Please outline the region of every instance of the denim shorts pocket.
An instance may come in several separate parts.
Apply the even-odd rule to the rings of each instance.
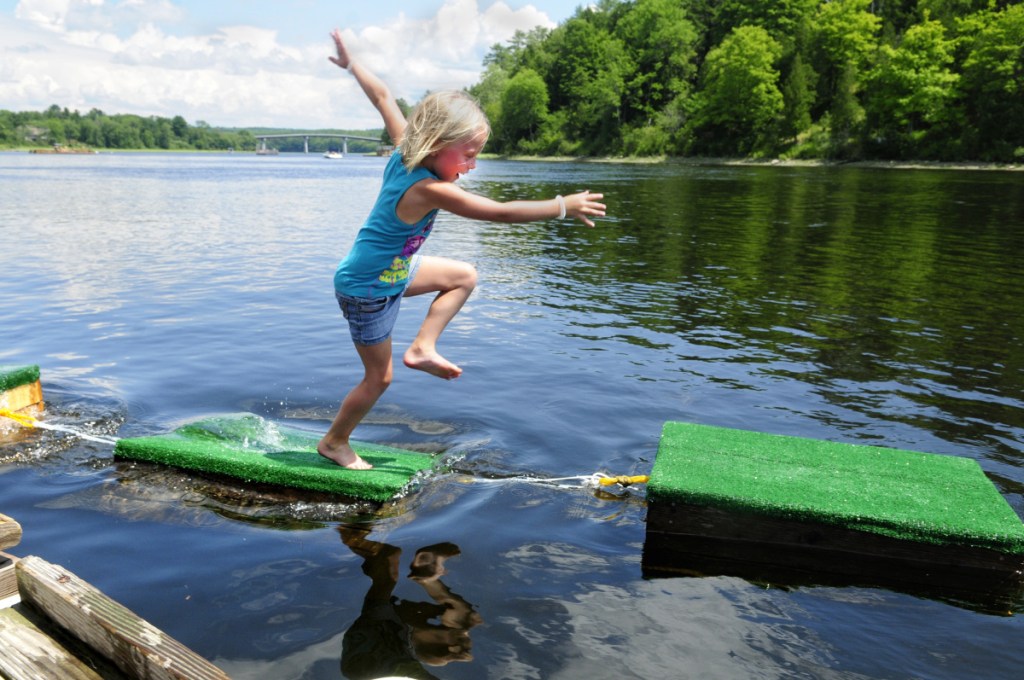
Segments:
[[[351,314],[362,315],[373,314],[378,313],[384,309],[388,302],[389,298],[385,297],[375,298],[362,298],[336,293],[336,298],[345,318],[348,319]]]
[[[340,303],[344,315],[347,319],[351,310],[358,314],[373,314],[381,312],[386,307],[388,300],[387,296],[382,298],[353,300],[342,300]]]
[[[353,341],[359,345],[373,345],[388,339],[391,335],[400,306],[401,294],[388,297],[366,298],[352,296],[336,292],[336,297],[342,312],[347,321]]]

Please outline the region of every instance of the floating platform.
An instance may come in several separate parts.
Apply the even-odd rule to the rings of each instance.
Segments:
[[[1019,589],[1024,562],[1024,523],[972,459],[668,421],[664,427],[647,491],[649,505],[643,563],[646,572],[722,573],[756,577],[761,574],[802,574],[805,581],[835,582],[835,576],[934,586],[954,585],[957,589],[991,591],[994,583]]]
[[[34,406],[41,406],[43,402],[43,395],[40,380],[40,369],[38,365],[0,365],[0,409],[6,409],[15,412]]]
[[[172,433],[154,436],[122,439],[117,442],[114,453],[117,458],[153,462],[199,472],[227,476],[249,482],[297,488],[380,502],[386,501],[398,495],[411,481],[416,474],[432,469],[434,461],[430,455],[364,442],[352,442],[352,447],[374,467],[370,470],[351,470],[341,467],[319,455],[315,449],[321,435],[311,432],[279,425],[252,414],[239,414],[198,420],[178,428]]]

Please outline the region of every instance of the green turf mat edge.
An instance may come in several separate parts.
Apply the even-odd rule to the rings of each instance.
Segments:
[[[40,369],[38,365],[0,365],[0,392],[4,391],[27,384],[34,383],[40,379]]]

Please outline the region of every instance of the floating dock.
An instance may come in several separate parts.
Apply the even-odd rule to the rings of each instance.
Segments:
[[[220,669],[64,568],[34,556],[19,558],[0,552],[0,677],[16,680],[37,680],[41,678],[60,678],[64,680],[114,680],[120,678],[144,680],[228,680],[228,676]],[[19,544],[22,528],[11,518],[0,514],[0,551]]]
[[[414,476],[433,467],[434,461],[430,455],[366,442],[351,442],[352,446],[362,458],[373,465],[372,470],[349,470],[317,454],[316,448],[320,434],[279,425],[252,414],[238,414],[204,419],[187,424],[168,434],[118,440],[114,455],[119,458],[159,463],[198,472],[231,477],[245,482],[297,488],[378,502],[391,500],[410,484]]]
[[[664,427],[647,491],[649,502],[643,564],[648,572],[714,572],[741,575],[797,573],[827,582],[836,576],[939,586],[953,585],[958,589],[988,591],[995,584],[1019,588],[1024,567],[1024,524],[973,459],[870,446],[856,445],[669,421]]]

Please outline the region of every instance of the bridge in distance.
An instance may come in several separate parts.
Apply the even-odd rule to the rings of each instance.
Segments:
[[[343,150],[343,154],[348,154],[348,140],[352,139],[356,140],[373,142],[382,145],[381,139],[379,138],[348,134],[336,133],[325,133],[314,132],[310,133],[297,133],[254,135],[258,141],[259,145],[257,153],[267,153],[267,139],[298,138],[303,138],[304,142],[304,152],[309,154],[309,139],[313,137],[336,138],[342,139]]]

